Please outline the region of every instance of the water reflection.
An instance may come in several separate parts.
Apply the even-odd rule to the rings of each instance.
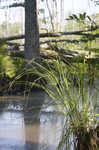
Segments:
[[[21,113],[9,112],[2,112],[4,113],[0,114],[0,138],[15,139],[21,141],[25,142],[24,141],[24,119],[22,114]]]
[[[44,91],[35,91],[28,97],[16,97],[18,96],[2,98],[0,104],[0,150],[56,150],[56,148],[59,142],[64,122],[64,116],[58,112],[56,112],[57,109],[55,105],[53,107],[51,106],[46,108],[45,103],[49,104],[51,101],[47,95],[45,95]],[[96,99],[98,99],[99,95],[99,93],[97,96],[96,94]],[[92,92],[94,91],[93,88],[91,94],[93,98],[93,96]],[[42,106],[44,107],[40,112]]]
[[[29,124],[29,122],[25,124],[24,117],[24,115],[20,112],[21,113],[15,112],[5,112],[0,115],[0,150],[4,145],[4,150],[8,150],[8,144],[11,149],[9,150],[15,150],[15,149],[18,145],[20,148],[19,150],[28,148],[30,148],[26,150],[30,150],[34,149],[35,146],[36,150],[41,150],[42,147],[42,150],[52,149],[52,147],[55,149],[58,143],[62,128],[63,122],[63,116],[61,115],[49,113],[41,113],[40,116],[40,120],[31,122],[32,118],[31,119]],[[7,147],[7,148],[5,147],[6,145]]]
[[[48,109],[44,109],[44,110],[40,112],[41,107],[44,102],[45,96],[46,95],[42,92],[38,93],[39,92],[34,92],[30,97],[30,101],[27,100],[27,106],[26,104],[23,98],[24,97],[20,97],[23,99],[20,104],[19,101],[15,100],[18,98],[14,96],[14,100],[10,98],[11,99],[4,103],[3,102],[5,101],[3,99],[2,102],[5,105],[0,105],[2,108],[0,112],[0,150],[47,150],[55,150],[57,145],[60,138],[64,118],[63,115],[59,114],[58,115],[55,111],[54,113]],[[24,107],[25,105],[25,110],[23,109],[22,111],[22,107]],[[18,107],[18,102],[20,105]],[[27,110],[29,111],[24,111]]]

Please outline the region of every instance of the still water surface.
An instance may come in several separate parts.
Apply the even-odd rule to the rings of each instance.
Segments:
[[[0,150],[55,150],[58,144],[61,134],[64,120],[64,116],[63,115],[51,110],[55,109],[55,106],[46,108],[45,107],[44,103],[49,103],[48,99],[42,91],[38,91],[40,92],[35,92],[29,97],[29,101],[23,97],[14,96],[12,97],[10,96],[1,98],[0,107],[1,105],[0,118]],[[32,108],[34,105],[33,109],[28,109],[30,111],[26,111],[22,110],[23,106],[25,106],[26,102],[26,100],[28,104],[28,108]],[[39,110],[40,106],[44,106],[44,107],[41,112]],[[34,109],[36,107],[39,109]],[[45,100],[46,102],[43,101]]]
[[[1,97],[0,100],[0,150],[56,150],[56,148],[59,142],[61,135],[63,127],[64,122],[64,118],[63,114],[59,113],[57,107],[45,93],[44,91],[38,91],[40,90],[32,92],[29,96],[13,96]],[[92,88],[90,92],[90,96],[92,97],[93,101],[95,101],[99,102],[99,91],[94,100],[93,97],[95,89],[96,88]],[[99,104],[97,108],[98,113],[99,111]]]

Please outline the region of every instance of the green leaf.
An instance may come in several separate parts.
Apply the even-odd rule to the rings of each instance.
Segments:
[[[85,15],[80,13],[79,16],[80,21],[81,20],[85,20]]]
[[[73,15],[73,19],[76,19],[74,20],[79,21],[79,17],[78,19],[77,15],[73,14],[72,17]]]
[[[89,17],[91,16],[87,16],[88,19],[91,23],[92,19]]]
[[[73,16],[69,16],[68,20],[73,20]]]

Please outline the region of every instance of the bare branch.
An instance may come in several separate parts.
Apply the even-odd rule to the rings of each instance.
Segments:
[[[4,9],[8,7],[8,8],[17,7],[25,7],[25,3],[16,3],[6,6],[1,6],[0,9]]]
[[[71,43],[76,43],[83,42],[87,42],[89,40],[84,40],[82,39],[78,40],[74,40],[62,39],[57,40],[59,39],[52,39],[50,40],[41,41],[40,44],[51,43],[66,42]]]

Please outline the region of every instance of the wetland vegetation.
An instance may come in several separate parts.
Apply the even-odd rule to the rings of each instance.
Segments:
[[[50,31],[49,28],[45,34],[45,30],[42,34],[38,29],[38,25],[37,18],[38,14],[35,13],[37,8],[36,4],[36,0],[32,1],[26,0],[24,6],[22,3],[22,7],[25,7],[25,35],[20,35],[9,37],[4,37],[0,38],[0,94],[2,97],[7,96],[23,96],[28,98],[29,94],[33,94],[31,100],[34,96],[34,92],[39,89],[46,93],[57,107],[57,113],[64,115],[63,127],[60,140],[57,148],[60,150],[99,150],[99,109],[98,111],[99,103],[99,14],[96,14],[96,18],[94,19],[85,12],[77,14],[72,14],[68,16],[66,20],[67,22],[64,28],[64,33],[61,28],[55,28],[54,22],[56,18],[52,16],[50,8],[47,0],[46,0],[46,4],[48,9],[50,20]],[[28,101],[24,104],[22,102],[22,112],[27,114],[30,107],[38,109],[37,113],[42,112],[43,106],[43,100],[44,98],[41,93],[42,102],[39,101],[40,107],[36,108],[38,103],[35,99]],[[18,43],[17,40],[18,39],[25,38],[25,43]],[[48,18],[43,17],[43,23],[48,24]],[[34,112],[30,110],[29,114],[31,119]],[[39,13],[44,14],[44,9],[40,9]],[[4,26],[0,25],[0,29],[4,30],[5,24]],[[35,11],[34,12],[32,17],[31,10]],[[11,26],[20,27],[17,25],[13,25]],[[18,7],[16,3],[14,7]],[[14,6],[12,4],[9,8]],[[58,1],[53,1],[53,3],[57,2]],[[17,28],[15,34],[18,30]],[[10,42],[14,40],[14,42]]]

